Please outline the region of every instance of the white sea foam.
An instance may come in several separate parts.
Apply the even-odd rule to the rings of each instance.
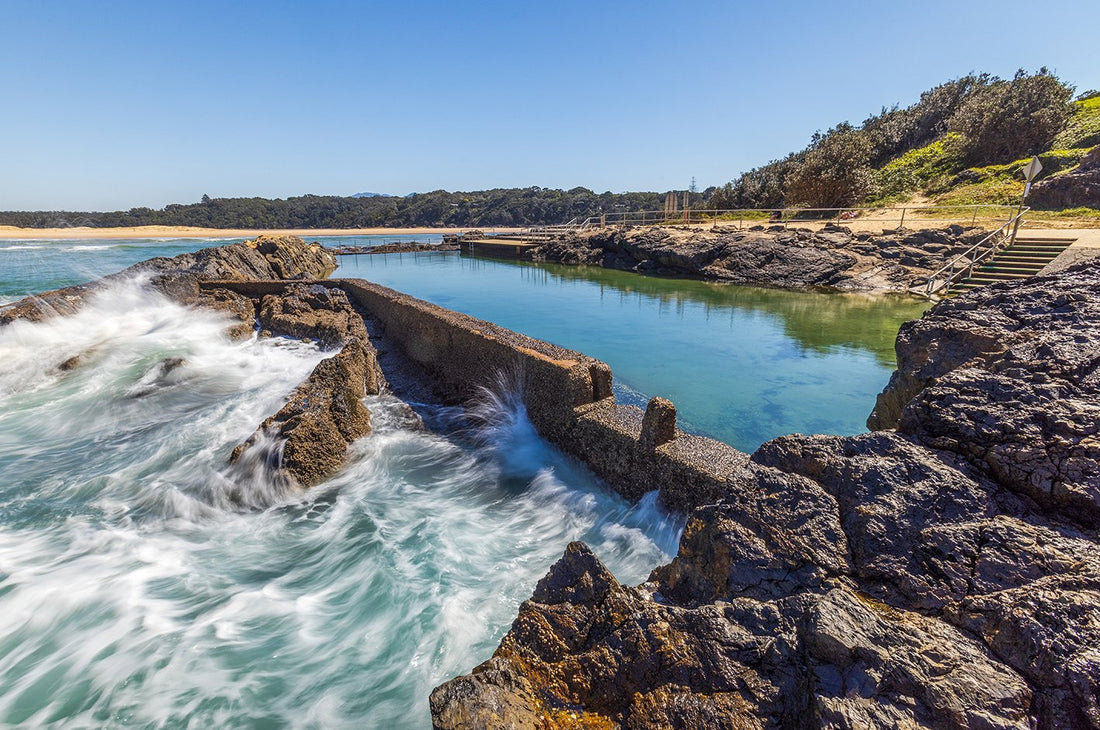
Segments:
[[[386,395],[368,398],[376,430],[353,445],[347,467],[310,492],[286,492],[265,481],[261,463],[229,469],[227,458],[324,355],[314,347],[281,340],[231,342],[222,335],[228,321],[218,314],[181,307],[131,281],[95,296],[79,314],[0,328],[0,643],[0,725],[98,727],[106,724],[224,726],[265,723],[293,726],[422,727],[428,724],[427,696],[434,685],[487,659],[522,601],[571,539],[587,539],[623,581],[638,582],[673,551],[682,521],[664,514],[651,498],[633,506],[601,489],[582,469],[538,438],[515,394],[488,394],[474,410],[473,427],[456,437],[406,429],[403,405]]]

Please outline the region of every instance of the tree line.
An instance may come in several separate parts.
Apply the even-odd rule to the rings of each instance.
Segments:
[[[582,187],[564,190],[530,187],[521,189],[498,189],[470,192],[450,192],[441,190],[407,196],[352,197],[307,195],[282,199],[248,198],[212,198],[204,195],[201,202],[190,204],[170,204],[159,210],[145,207],[115,212],[78,212],[66,211],[0,212],[0,224],[30,228],[86,226],[95,227],[126,227],[150,225],[272,229],[289,228],[450,227],[464,228],[525,226],[555,224],[578,218],[619,211],[656,210],[663,204],[664,193],[597,193]]]

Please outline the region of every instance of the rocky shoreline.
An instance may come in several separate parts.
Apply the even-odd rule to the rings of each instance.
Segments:
[[[536,588],[491,659],[431,693],[432,721],[437,728],[608,728],[927,727],[1100,729],[1100,304],[1100,271],[1086,263],[1046,276],[982,288],[937,305],[897,335],[898,367],[868,420],[873,432],[853,437],[789,435],[766,443],[751,456],[676,429],[674,405],[656,398],[645,413],[615,404],[607,365],[364,282],[317,282],[336,266],[332,252],[291,237],[261,239],[143,263],[100,282],[43,294],[0,309],[0,325],[70,313],[113,280],[137,276],[179,303],[220,309],[231,315],[230,336],[286,336],[309,339],[333,353],[229,458],[242,480],[240,506],[254,508],[243,480],[257,468],[290,488],[309,487],[341,467],[351,441],[370,432],[370,415],[361,399],[387,385],[372,338],[394,340],[444,390],[460,398],[501,364],[527,357],[525,402],[538,431],[583,460],[628,498],[660,487],[662,503],[689,514],[677,555],[639,587],[621,585],[587,546],[573,542]],[[79,356],[57,367],[80,368]]]
[[[864,232],[855,233],[843,226],[828,224],[821,231],[786,226],[757,226],[744,230],[720,226],[710,230],[687,227],[631,227],[607,228],[575,234],[529,248],[522,255],[530,260],[581,265],[591,265],[658,275],[695,277],[736,284],[790,288],[820,287],[846,291],[908,291],[910,286],[924,282],[933,271],[986,236],[986,230],[953,225],[940,229],[888,232],[878,235]]]
[[[1049,276],[980,289],[937,305],[922,319],[904,326],[897,342],[899,367],[870,419],[876,432],[854,437],[790,435],[767,443],[730,474],[720,499],[692,511],[676,557],[638,587],[621,586],[586,545],[574,542],[539,584],[490,660],[433,691],[431,705],[435,728],[568,727],[699,728],[833,727],[838,728],[1100,728],[1100,470],[1100,272],[1086,264]]]
[[[199,286],[210,280],[229,282],[315,279],[327,277],[337,266],[334,252],[296,237],[263,235],[246,242],[204,249],[172,258],[153,258],[90,284],[80,285],[29,297],[0,309],[0,326],[19,320],[37,321],[77,311],[88,298],[113,283],[136,277],[147,281],[150,287],[182,305],[219,309],[235,320],[226,333],[235,340],[250,337],[256,330],[261,338],[282,336],[314,341],[323,349],[336,354],[320,362],[279,411],[264,421],[250,438],[235,448],[228,459],[241,486],[235,500],[244,507],[264,507],[250,500],[248,485],[254,479],[272,480],[284,489],[312,487],[342,467],[349,443],[371,432],[370,414],[362,400],[366,395],[379,393],[386,383],[362,318],[344,292],[316,285],[292,284],[280,296],[248,297],[226,287]],[[80,356],[60,365],[63,370],[80,366]]]

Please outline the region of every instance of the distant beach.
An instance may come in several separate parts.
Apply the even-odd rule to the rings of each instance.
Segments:
[[[0,239],[36,239],[48,240],[71,239],[107,239],[192,238],[252,238],[259,234],[294,235],[301,237],[363,236],[372,235],[406,235],[459,233],[473,228],[372,228],[350,229],[219,229],[183,226],[146,226],[103,228],[81,227],[57,228],[23,228],[11,226],[0,226]],[[511,232],[519,230],[515,228],[492,228],[494,232]]]

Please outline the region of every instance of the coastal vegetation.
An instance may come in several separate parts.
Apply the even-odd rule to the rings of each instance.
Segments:
[[[1031,75],[1021,70],[1010,80],[971,74],[930,89],[913,106],[885,108],[856,127],[845,122],[823,133],[815,133],[804,149],[747,172],[709,194],[704,206],[711,208],[830,207],[897,204],[918,197],[940,204],[1014,204],[1020,201],[1022,178],[1020,170],[1033,155],[1044,164],[1038,181],[1075,171],[1090,149],[1100,143],[1100,92],[1086,91],[1073,100],[1073,89],[1044,68]],[[1091,217],[1096,212],[1087,206],[1073,214]],[[1064,208],[1039,203],[1040,208]]]
[[[34,228],[87,226],[92,227],[126,227],[150,225],[264,229],[405,227],[505,227],[558,223],[603,212],[656,209],[663,205],[664,193],[597,193],[581,186],[567,191],[535,187],[463,192],[436,191],[405,196],[376,196],[366,197],[306,195],[284,199],[246,198],[214,198],[204,195],[200,202],[191,204],[171,204],[159,210],[146,207],[114,212],[41,211],[0,213],[0,225]]]
[[[1038,181],[1077,172],[1090,149],[1100,144],[1100,92],[1091,90],[1073,97],[1073,88],[1044,68],[1030,75],[1021,69],[1011,80],[973,73],[927,89],[912,106],[885,108],[856,126],[846,122],[813,134],[808,147],[746,172],[725,185],[691,194],[691,206],[700,209],[877,206],[919,200],[948,205],[1018,203],[1022,186],[1021,167],[1035,154],[1044,165]],[[599,214],[662,209],[666,193],[653,192],[599,193],[581,186],[567,190],[533,187],[462,192],[436,191],[399,196],[377,194],[346,196],[305,195],[283,199],[202,197],[199,202],[107,212],[48,211],[0,212],[0,225],[34,228],[89,226],[102,228],[155,225],[258,229],[408,227],[501,227],[555,224]],[[1075,217],[1100,217],[1100,203],[1061,196],[1029,200],[1032,206]]]

